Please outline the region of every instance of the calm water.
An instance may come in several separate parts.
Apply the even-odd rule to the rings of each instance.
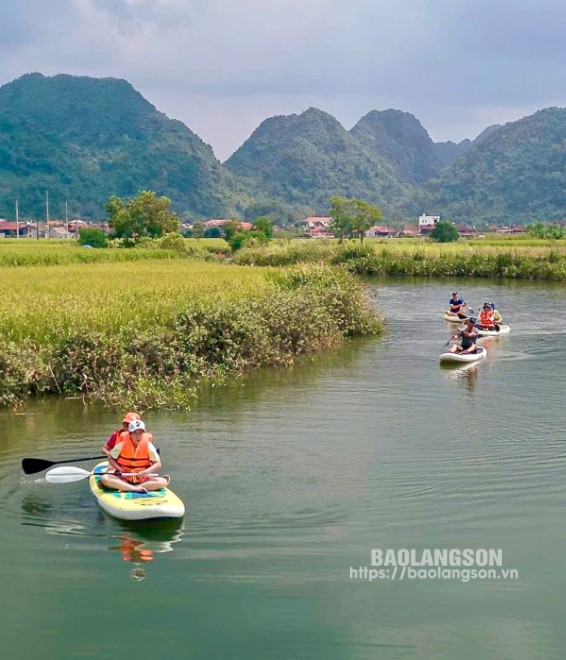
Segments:
[[[488,658],[563,658],[566,639],[563,617],[566,484],[565,387],[566,288],[524,284],[505,286],[476,281],[461,290],[474,306],[493,298],[513,330],[510,336],[484,341],[490,353],[485,361],[464,370],[440,368],[437,358],[452,329],[441,317],[454,283],[389,283],[371,287],[376,303],[388,319],[389,333],[384,339],[359,342],[285,372],[267,371],[223,389],[210,391],[192,412],[147,415],[174,489],[187,502],[188,515],[182,524],[125,526],[99,512],[85,481],[59,486],[21,474],[19,463],[24,455],[54,459],[95,454],[116,425],[116,413],[102,409],[84,409],[80,401],[44,401],[16,414],[0,412],[3,434],[0,445],[2,645],[7,658],[241,658],[245,659]],[[350,580],[350,568],[369,566],[371,548],[446,548],[502,548],[504,568],[518,570],[519,580]]]

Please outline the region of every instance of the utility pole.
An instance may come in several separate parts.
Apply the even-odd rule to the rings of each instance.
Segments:
[[[69,237],[69,231],[68,212],[68,203],[66,199],[65,204],[65,219],[66,235],[67,240]]]
[[[47,225],[46,234],[46,238],[49,238],[49,197],[48,190],[46,190],[46,227]]]
[[[16,225],[17,238],[19,239],[20,238],[19,227],[19,205],[18,200],[16,197],[15,205]]]

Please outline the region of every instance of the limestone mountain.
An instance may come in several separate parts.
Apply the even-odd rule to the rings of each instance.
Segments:
[[[566,216],[566,108],[547,108],[520,120],[484,132],[473,144],[469,150],[426,185],[426,207],[449,219],[461,222],[524,223],[537,220],[546,221],[564,220]]]
[[[0,216],[11,217],[17,196],[23,216],[44,216],[45,190],[49,191],[52,215],[61,216],[65,201],[69,201],[70,211],[88,217],[102,217],[104,204],[111,195],[132,196],[144,188],[171,197],[173,209],[201,214],[216,214],[233,208],[241,194],[233,177],[215,158],[211,148],[179,121],[169,119],[146,100],[126,80],[100,79],[62,75],[47,77],[36,73],[26,75],[0,88]]]
[[[375,153],[387,159],[393,167],[400,179],[409,182],[421,184],[437,174],[442,164],[436,152],[434,143],[427,132],[412,114],[391,109],[384,111],[372,111],[360,119],[358,123],[351,129],[351,134]]]
[[[299,115],[279,116],[265,120],[242,146],[226,162],[227,169],[246,180],[248,188],[254,195],[272,197],[293,204],[306,204],[321,212],[327,212],[329,197],[333,195],[361,198],[380,205],[385,212],[391,215],[397,215],[412,193],[412,183],[401,180],[389,161],[372,148],[368,148],[356,137],[348,131],[332,116],[315,108],[311,108]]]

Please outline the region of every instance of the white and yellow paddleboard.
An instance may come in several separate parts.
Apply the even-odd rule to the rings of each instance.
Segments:
[[[100,475],[109,467],[106,461],[97,465],[89,479],[89,483],[91,491],[97,500],[99,506],[110,515],[123,520],[142,520],[182,518],[185,513],[185,507],[181,499],[167,487],[146,494],[111,490],[102,485]]]

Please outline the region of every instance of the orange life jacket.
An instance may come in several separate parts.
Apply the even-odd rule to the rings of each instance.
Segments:
[[[495,322],[494,318],[494,314],[492,310],[487,311],[482,309],[479,315],[479,323],[481,326],[488,327],[494,326]]]
[[[115,459],[123,472],[139,472],[149,467],[153,463],[150,459],[149,444],[153,439],[152,435],[144,431],[136,448],[129,432],[124,432],[119,436],[118,441],[122,443],[122,446],[119,457]],[[135,478],[126,478],[126,479],[133,482]]]

